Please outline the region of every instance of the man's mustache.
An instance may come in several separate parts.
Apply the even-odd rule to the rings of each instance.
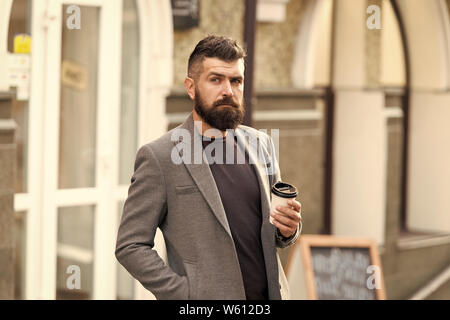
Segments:
[[[239,108],[239,105],[231,98],[224,98],[224,99],[217,101],[212,105],[215,107],[222,105],[229,105],[235,108]]]

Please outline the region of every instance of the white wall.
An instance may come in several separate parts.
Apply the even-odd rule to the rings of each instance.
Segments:
[[[411,97],[410,140],[408,179],[407,226],[409,230],[439,232],[450,232],[450,109],[450,93],[439,94],[431,92],[413,92]]]
[[[365,43],[366,25],[366,12],[367,2],[363,0],[338,0],[334,2],[335,9],[334,34],[333,73],[332,82],[335,93],[334,109],[335,115],[334,125],[332,195],[331,212],[332,234],[342,236],[359,236],[373,239],[379,244],[383,244],[385,231],[386,157],[387,148],[385,119],[384,112],[384,92],[365,89],[366,83]]]
[[[379,244],[384,243],[385,229],[385,218],[386,162],[386,121],[384,115],[384,93],[375,91],[367,92],[357,90],[351,91],[341,91],[336,92],[335,101],[335,119],[333,165],[332,234],[340,236],[354,236],[371,238],[377,240]]]

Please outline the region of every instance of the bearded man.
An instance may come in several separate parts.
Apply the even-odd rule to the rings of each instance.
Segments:
[[[277,212],[270,212],[271,193],[270,189],[281,177],[272,140],[267,134],[242,124],[245,109],[243,103],[245,52],[235,41],[226,37],[211,35],[200,41],[190,55],[185,85],[187,92],[193,103],[193,110],[183,124],[171,130],[156,140],[141,147],[136,156],[135,169],[124,208],[118,234],[115,254],[119,262],[147,289],[159,299],[208,299],[259,300],[288,298],[287,282],[276,248],[282,248],[292,245],[299,236],[301,229],[301,203],[291,199],[286,206],[279,207]],[[161,230],[165,241],[167,253],[167,265],[154,249],[154,239],[157,228]],[[247,142],[247,138],[258,143],[257,149]]]

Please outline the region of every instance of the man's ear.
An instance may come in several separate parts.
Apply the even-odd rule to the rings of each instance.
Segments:
[[[194,79],[190,78],[191,77],[186,77],[184,83],[186,89],[188,94],[192,101],[193,100],[195,99],[195,84]]]

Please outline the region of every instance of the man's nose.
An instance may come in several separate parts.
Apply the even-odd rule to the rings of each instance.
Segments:
[[[232,96],[233,94],[233,93],[230,81],[226,80],[228,81],[224,81],[224,84],[222,90],[222,96]]]

